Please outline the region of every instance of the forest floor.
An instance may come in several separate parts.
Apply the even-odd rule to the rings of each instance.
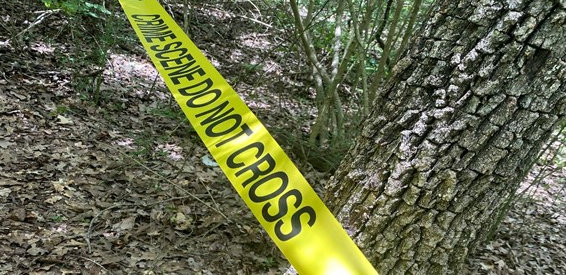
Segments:
[[[96,19],[86,19],[80,27],[61,12],[46,13],[41,1],[6,1],[0,8],[0,274],[282,274],[287,267],[287,263],[210,157],[195,133],[171,98],[122,15],[120,24],[114,25],[112,34],[119,34],[123,37],[102,53],[104,67],[93,65],[103,41],[84,38],[104,34],[96,31]],[[314,112],[306,76],[298,58],[289,60],[283,32],[266,22],[243,1],[223,5],[198,5],[194,8],[190,35],[266,126],[274,133],[295,132],[299,138],[312,120]],[[503,220],[493,241],[485,244],[467,261],[467,274],[566,274],[566,171],[555,166],[539,167],[528,176],[523,186],[538,182],[526,192]],[[323,183],[331,174],[318,171],[293,153],[294,144],[283,139],[282,144],[310,182]],[[95,93],[97,80],[102,80],[99,93]],[[541,170],[544,176],[542,181],[534,180]]]

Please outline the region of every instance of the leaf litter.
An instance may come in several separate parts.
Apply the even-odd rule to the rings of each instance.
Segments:
[[[288,265],[225,178],[171,99],[156,71],[140,50],[113,48],[101,88],[106,98],[102,107],[83,99],[87,92],[78,93],[72,83],[72,71],[62,60],[70,57],[73,47],[86,47],[59,33],[66,30],[64,17],[55,14],[30,31],[29,46],[0,43],[0,195],[0,274],[282,274]],[[197,21],[202,23],[192,31],[196,41],[267,126],[288,127],[284,121],[295,121],[298,114],[312,116],[314,109],[302,100],[294,101],[292,91],[305,90],[304,86],[282,73],[282,66],[288,67],[289,75],[295,75],[296,60],[262,59],[260,55],[271,54],[268,29],[249,28],[249,22],[233,14],[242,10],[229,5],[197,7]],[[494,240],[484,246],[467,261],[467,274],[563,274],[566,269],[564,187],[551,195],[562,199],[549,205],[548,197],[532,196],[529,201],[521,200],[504,220]],[[0,5],[0,14],[9,14],[13,23],[23,25],[35,20],[33,11],[44,10],[42,4],[13,1]],[[307,165],[300,167],[311,182],[322,182],[329,176]],[[0,42],[9,40],[10,34],[0,27]],[[242,64],[261,64],[260,70],[246,70]],[[550,182],[555,184],[566,177],[563,171]]]
[[[53,39],[60,25],[52,25],[58,17],[52,17],[34,28],[32,46],[20,49],[10,46],[2,48],[0,99],[0,245],[0,274],[280,274],[287,264],[212,160],[192,129],[180,114],[147,58],[116,51],[104,73],[104,104],[98,106],[87,100],[89,95],[78,93],[72,83],[72,74],[63,69],[62,58],[71,56],[68,49],[81,46],[60,37]],[[1,7],[1,13],[21,16],[20,21],[33,21],[33,12],[16,14],[15,10],[42,10],[41,2],[35,4],[14,2]],[[9,34],[0,32],[0,40],[6,40]]]

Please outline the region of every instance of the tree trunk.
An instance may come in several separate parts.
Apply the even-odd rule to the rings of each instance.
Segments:
[[[338,218],[381,274],[458,274],[466,257],[484,238],[506,198],[515,192],[553,130],[566,114],[566,13],[564,0],[461,0],[438,0],[429,23],[424,26],[408,51],[394,69],[392,77],[377,94],[373,109],[364,124],[362,132],[330,182],[326,196]]]

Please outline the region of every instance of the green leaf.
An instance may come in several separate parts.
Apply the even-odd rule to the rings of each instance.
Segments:
[[[111,12],[103,6],[98,4],[88,2],[84,2],[85,6],[90,10],[91,9],[93,9],[99,12],[109,15],[111,14]]]

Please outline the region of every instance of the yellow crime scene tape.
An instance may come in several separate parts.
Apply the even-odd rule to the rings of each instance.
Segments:
[[[301,275],[369,275],[378,274],[285,153],[233,89],[156,0],[119,0],[130,22],[157,69],[185,114],[208,149],[241,197],[288,260]]]

